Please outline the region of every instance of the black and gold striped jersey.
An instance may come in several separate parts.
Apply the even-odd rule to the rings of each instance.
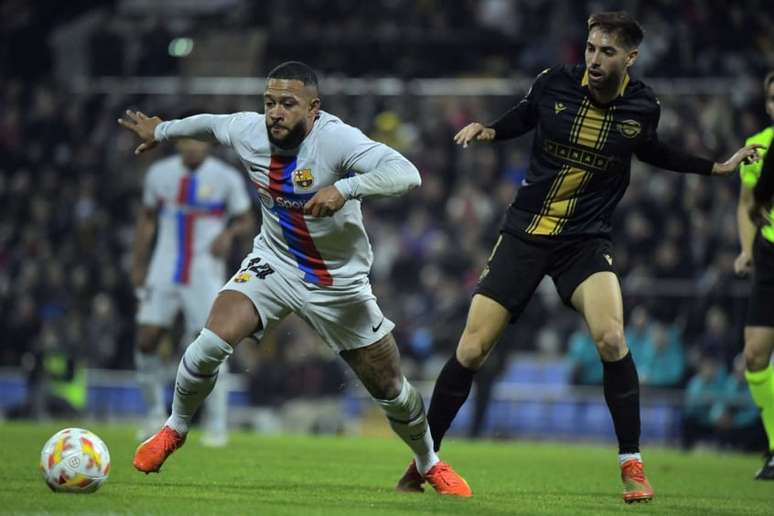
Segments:
[[[551,67],[540,74],[525,97],[493,125],[497,140],[513,138],[535,129],[528,173],[508,211],[502,230],[516,235],[542,237],[606,234],[610,232],[612,213],[628,187],[632,153],[647,162],[675,170],[710,174],[712,162],[667,149],[658,142],[657,129],[660,113],[660,105],[651,89],[640,81],[625,77],[616,98],[606,105],[597,104],[589,93],[585,65]]]

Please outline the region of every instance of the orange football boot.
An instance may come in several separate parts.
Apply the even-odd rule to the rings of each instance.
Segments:
[[[642,462],[636,459],[632,459],[625,462],[621,467],[621,476],[624,486],[624,492],[623,496],[626,503],[641,502],[648,502],[653,498],[654,492],[645,476]]]
[[[472,491],[467,482],[459,474],[454,471],[450,465],[442,461],[438,461],[423,477],[434,489],[438,494],[465,497],[472,497]]]
[[[133,466],[138,470],[147,474],[153,472],[158,472],[165,461],[173,452],[184,444],[186,437],[178,433],[168,426],[163,426],[161,430],[139,445],[137,449],[133,461]]]
[[[417,469],[415,460],[412,460],[407,469],[399,481],[395,489],[402,492],[419,493],[424,492],[422,485],[425,481],[418,471]]]

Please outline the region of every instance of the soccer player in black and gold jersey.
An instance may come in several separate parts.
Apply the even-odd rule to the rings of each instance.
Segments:
[[[740,241],[742,251],[734,264],[738,274],[752,273],[752,291],[749,299],[744,331],[744,353],[746,368],[745,375],[754,401],[761,410],[761,416],[769,445],[763,465],[754,477],[759,480],[774,480],[774,369],[771,365],[771,358],[774,351],[774,269],[774,209],[772,205],[774,198],[774,153],[770,148],[774,140],[774,70],[764,79],[765,106],[772,123],[769,127],[747,139],[747,143],[759,143],[767,148],[763,161],[739,167],[742,183],[737,217]]]
[[[755,147],[742,148],[723,164],[685,154],[658,141],[659,104],[651,89],[627,73],[636,60],[643,33],[638,23],[624,12],[591,15],[585,54],[585,66],[557,66],[541,72],[525,97],[491,125],[472,123],[461,130],[453,139],[465,147],[471,142],[512,139],[535,130],[528,175],[511,206],[471,304],[466,324],[455,354],[440,372],[427,416],[436,448],[468,395],[474,375],[486,359],[507,324],[516,320],[546,273],[552,277],[563,301],[584,316],[604,365],[604,395],[613,419],[618,443],[625,502],[649,500],[654,494],[645,476],[639,452],[640,429],[638,375],[624,338],[622,297],[610,239],[611,215],[629,183],[631,155],[661,168],[706,175],[726,175],[732,173],[743,159],[756,157]],[[398,490],[419,491],[422,481],[412,464],[398,483]]]

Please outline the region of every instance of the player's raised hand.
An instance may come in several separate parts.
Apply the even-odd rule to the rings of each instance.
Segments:
[[[759,161],[761,159],[757,149],[765,149],[764,146],[757,144],[752,144],[741,148],[737,151],[726,161],[722,163],[714,163],[712,171],[712,175],[726,175],[734,173],[739,165],[743,162],[752,163]]]
[[[305,215],[310,215],[314,217],[324,217],[331,216],[344,206],[346,200],[335,186],[331,185],[319,190],[304,206],[303,210]]]
[[[487,127],[478,122],[474,122],[469,124],[459,131],[454,137],[454,142],[459,145],[463,145],[463,148],[467,147],[470,142],[475,141],[490,141],[494,139],[495,135],[495,130]]]
[[[126,118],[120,118],[117,120],[119,124],[135,133],[143,142],[135,149],[134,154],[137,155],[156,146],[157,143],[154,136],[156,126],[163,121],[157,116],[149,117],[141,112],[137,111],[126,110]]]

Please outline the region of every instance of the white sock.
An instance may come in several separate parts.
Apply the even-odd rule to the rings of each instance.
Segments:
[[[148,416],[151,418],[159,418],[167,415],[167,411],[164,403],[164,398],[163,391],[164,383],[162,379],[164,367],[161,359],[156,352],[146,353],[136,350],[135,353],[135,363],[137,374],[137,381],[141,389],[145,403],[148,409]]]
[[[225,341],[211,331],[205,328],[188,348],[181,359],[176,378],[174,396],[172,406],[172,414],[165,424],[182,435],[187,433],[192,419],[202,402],[210,392],[216,383],[219,367],[233,352],[233,348]]]
[[[638,453],[629,453],[619,454],[618,459],[619,457],[619,465],[623,466],[622,465],[630,460],[636,460],[641,461],[641,455],[638,451]]]
[[[433,448],[433,442],[428,425],[423,401],[419,393],[404,377],[401,390],[397,397],[391,400],[375,400],[385,412],[389,423],[394,432],[411,448],[415,455],[415,459],[418,471],[424,476],[439,460]]]

